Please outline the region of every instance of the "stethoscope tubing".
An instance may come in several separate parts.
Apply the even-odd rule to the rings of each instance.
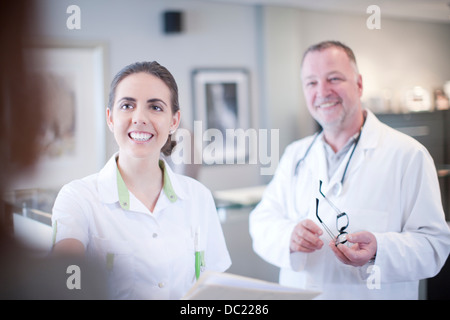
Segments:
[[[342,189],[342,187],[349,164],[353,156],[355,150],[359,142],[362,132],[362,127],[358,135],[355,139],[353,147],[345,168],[341,179],[339,185],[339,189]],[[322,131],[317,132],[314,137],[313,140],[308,147],[303,157],[297,161],[296,165],[294,169],[294,176],[297,176],[299,167],[301,163],[305,160],[316,141],[318,137],[322,132],[324,130],[320,130]]]

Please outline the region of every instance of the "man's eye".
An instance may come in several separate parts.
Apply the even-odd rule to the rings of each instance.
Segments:
[[[315,81],[309,81],[311,82],[307,82],[307,86],[313,86],[317,84],[317,82]]]
[[[342,80],[342,79],[338,77],[334,77],[329,79],[331,83],[332,82],[338,82]]]

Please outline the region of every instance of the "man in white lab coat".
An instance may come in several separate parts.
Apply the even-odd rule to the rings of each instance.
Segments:
[[[281,268],[280,284],[322,291],[318,298],[327,299],[418,299],[418,280],[436,275],[448,258],[450,246],[450,231],[443,212],[436,169],[433,160],[425,148],[415,140],[383,124],[369,111],[362,108],[360,100],[363,91],[362,78],[358,71],[355,58],[351,49],[339,42],[329,41],[309,47],[303,58],[301,74],[305,96],[310,113],[324,128],[320,133],[292,143],[285,151],[273,179],[267,188],[261,202],[250,215],[250,229],[254,250],[267,261]]]

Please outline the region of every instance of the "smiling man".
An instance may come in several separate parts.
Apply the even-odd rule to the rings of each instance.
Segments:
[[[321,291],[320,299],[418,299],[418,280],[436,275],[448,257],[450,245],[450,231],[444,216],[436,170],[433,160],[426,149],[415,140],[381,123],[371,111],[362,108],[360,99],[363,92],[362,76],[358,72],[355,56],[350,48],[338,41],[326,41],[312,46],[306,50],[303,58],[301,74],[306,102],[309,111],[322,127],[321,132],[292,143],[285,151],[273,179],[266,189],[263,199],[250,215],[250,229],[254,250],[267,261],[281,268],[280,284]]]
[[[321,50],[312,50],[307,52],[304,57],[302,69],[302,75],[303,87],[308,108],[312,116],[318,121],[325,131],[325,137],[334,151],[339,150],[347,141],[351,136],[358,132],[362,125],[364,120],[360,99],[363,91],[362,78],[358,71],[354,55],[339,47],[333,46],[329,43],[330,46],[323,45]]]

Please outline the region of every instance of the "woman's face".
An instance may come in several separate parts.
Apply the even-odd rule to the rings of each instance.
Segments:
[[[178,127],[180,119],[180,112],[172,113],[171,94],[167,85],[160,79],[147,73],[142,72],[130,75],[123,79],[116,88],[114,105],[111,110],[107,108],[107,122],[110,129],[113,133],[121,153],[124,152],[130,156],[141,158],[151,155],[155,155],[159,156],[161,149],[166,143],[170,132]]]

